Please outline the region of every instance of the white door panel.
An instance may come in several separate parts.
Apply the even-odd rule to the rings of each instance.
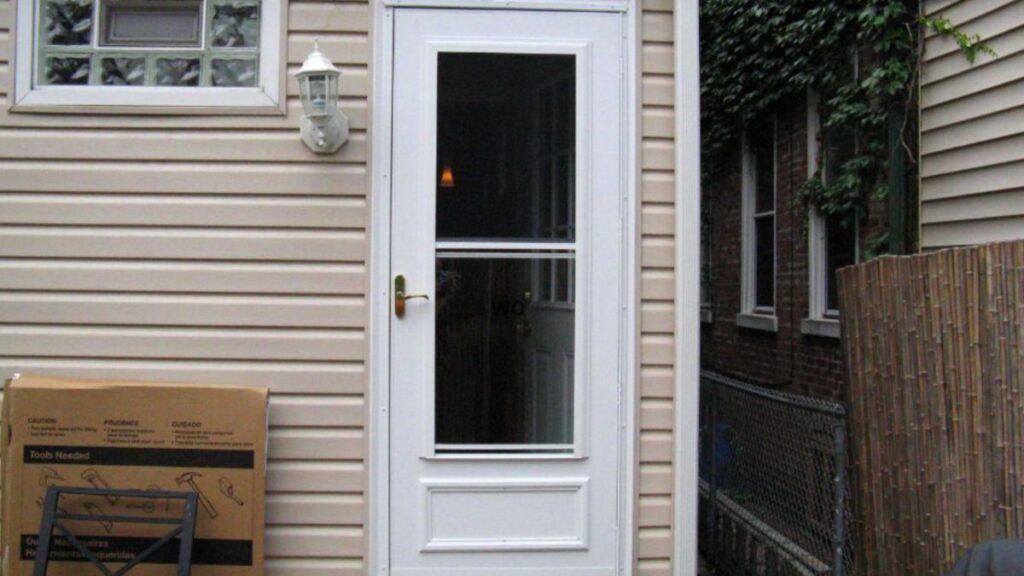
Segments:
[[[610,13],[395,9],[394,25],[391,276],[403,275],[406,294],[427,296],[406,301],[403,315],[391,315],[389,552],[392,574],[611,576],[630,560],[620,557],[622,426],[621,404],[623,316],[623,194],[622,55],[623,15]]]

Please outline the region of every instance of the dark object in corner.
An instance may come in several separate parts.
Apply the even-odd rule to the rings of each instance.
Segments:
[[[1016,576],[1024,574],[1024,540],[1007,540],[989,541],[976,545],[964,554],[947,576]]]

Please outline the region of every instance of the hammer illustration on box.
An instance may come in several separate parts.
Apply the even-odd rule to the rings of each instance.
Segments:
[[[88,482],[94,487],[98,489],[111,490],[111,487],[95,468],[89,468],[82,472],[81,477]],[[105,498],[111,505],[116,505],[120,497],[110,495],[106,495]]]
[[[176,478],[177,484],[188,484],[197,495],[201,505],[211,518],[215,518],[219,515],[212,502],[202,491],[194,478],[203,476],[197,472],[187,472]]]

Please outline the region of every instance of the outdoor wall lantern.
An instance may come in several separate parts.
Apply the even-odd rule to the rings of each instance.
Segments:
[[[320,50],[316,39],[313,49],[296,75],[299,84],[301,100],[304,112],[300,132],[302,140],[314,153],[327,154],[335,152],[347,141],[349,134],[349,120],[345,114],[338,109],[338,85],[340,72]]]

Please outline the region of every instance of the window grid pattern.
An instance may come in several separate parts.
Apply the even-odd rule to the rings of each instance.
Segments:
[[[259,58],[260,0],[207,0],[200,5],[202,32],[197,46],[159,46],[140,37],[139,46],[105,45],[99,24],[112,3],[108,0],[40,0],[37,58],[37,84],[52,85],[219,87],[254,87],[258,85]]]

